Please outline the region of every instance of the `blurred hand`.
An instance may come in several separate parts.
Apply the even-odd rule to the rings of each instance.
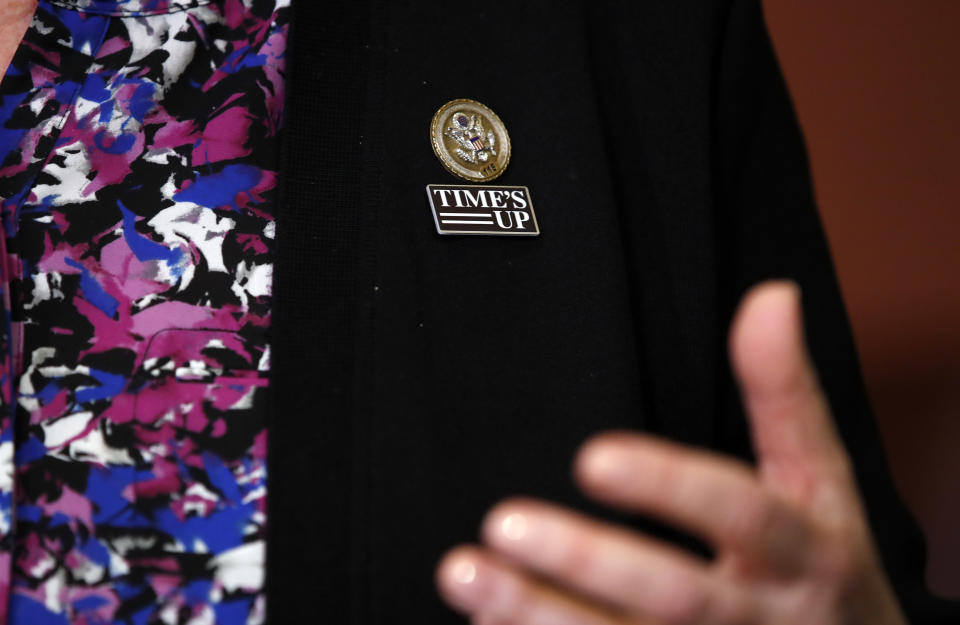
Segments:
[[[653,515],[703,537],[715,548],[716,558],[710,562],[625,527],[601,521],[549,502],[513,496],[489,510],[482,523],[482,546],[460,545],[447,552],[438,564],[435,583],[446,601],[469,616],[475,625],[906,625],[904,618],[882,570],[855,485],[850,462],[834,429],[830,410],[805,348],[798,288],[790,282],[770,282],[754,288],[742,301],[730,334],[731,358],[751,425],[758,466],[636,433],[612,431],[593,436],[580,447],[574,461],[574,478],[586,495],[626,511]]]

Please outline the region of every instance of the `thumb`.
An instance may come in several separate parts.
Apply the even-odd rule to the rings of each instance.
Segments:
[[[835,429],[827,400],[821,387],[805,344],[799,287],[792,281],[770,281],[754,287],[743,298],[730,332],[730,349],[732,364],[751,426],[753,442],[762,478],[788,497],[800,503],[847,507],[856,499],[849,459]]]

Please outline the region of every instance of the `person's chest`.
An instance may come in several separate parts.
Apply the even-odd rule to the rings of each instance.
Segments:
[[[296,5],[287,121],[291,132],[278,225],[277,311],[274,360],[278,422],[271,436],[275,461],[271,476],[285,486],[273,493],[272,600],[278,623],[307,617],[317,587],[334,613],[353,593],[368,592],[371,604],[404,606],[400,615],[448,623],[426,581],[441,546],[469,539],[486,506],[509,490],[573,502],[578,496],[564,474],[575,447],[589,434],[603,428],[658,428],[695,443],[711,440],[714,361],[700,356],[716,351],[712,312],[711,71],[716,10],[635,3],[586,11],[579,2],[491,3],[470,12],[438,2],[360,4]],[[440,106],[461,98],[477,100],[496,112],[510,136],[511,157],[501,176],[489,182],[460,181],[440,163],[431,145],[431,122]],[[427,186],[475,184],[474,193],[503,186],[528,187],[539,227],[539,236],[438,234],[438,219],[483,221],[482,207],[453,207],[446,216],[431,211]],[[335,565],[347,551],[348,569],[369,581],[357,583]],[[473,133],[462,146],[468,162],[478,144]],[[417,572],[407,586],[394,584],[400,570]],[[296,39],[301,23],[314,24],[307,39]],[[321,488],[323,505],[307,495]]]

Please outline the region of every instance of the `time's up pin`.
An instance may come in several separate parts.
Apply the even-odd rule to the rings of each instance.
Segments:
[[[503,173],[510,161],[510,139],[504,124],[492,110],[477,101],[466,99],[456,99],[442,106],[433,117],[430,129],[431,144],[435,153],[448,172],[466,181],[482,183],[496,179]],[[529,190],[526,186],[501,186],[470,184],[429,184],[427,193],[438,234],[512,235],[537,236],[539,230]]]

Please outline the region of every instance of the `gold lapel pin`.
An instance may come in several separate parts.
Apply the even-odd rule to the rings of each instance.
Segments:
[[[505,125],[493,111],[479,102],[468,99],[456,99],[445,104],[435,113],[430,126],[431,144],[436,155],[448,172],[464,180],[476,183],[490,182],[503,174],[510,160],[511,143]],[[438,234],[503,235],[537,236],[539,230],[529,190],[526,186],[512,186],[431,184],[427,186],[427,194]]]
[[[501,119],[490,109],[479,102],[468,99],[457,99],[444,104],[435,114],[431,122],[430,133],[433,150],[445,168],[455,176],[471,182],[488,182],[500,176],[509,164],[511,147],[509,135]]]

